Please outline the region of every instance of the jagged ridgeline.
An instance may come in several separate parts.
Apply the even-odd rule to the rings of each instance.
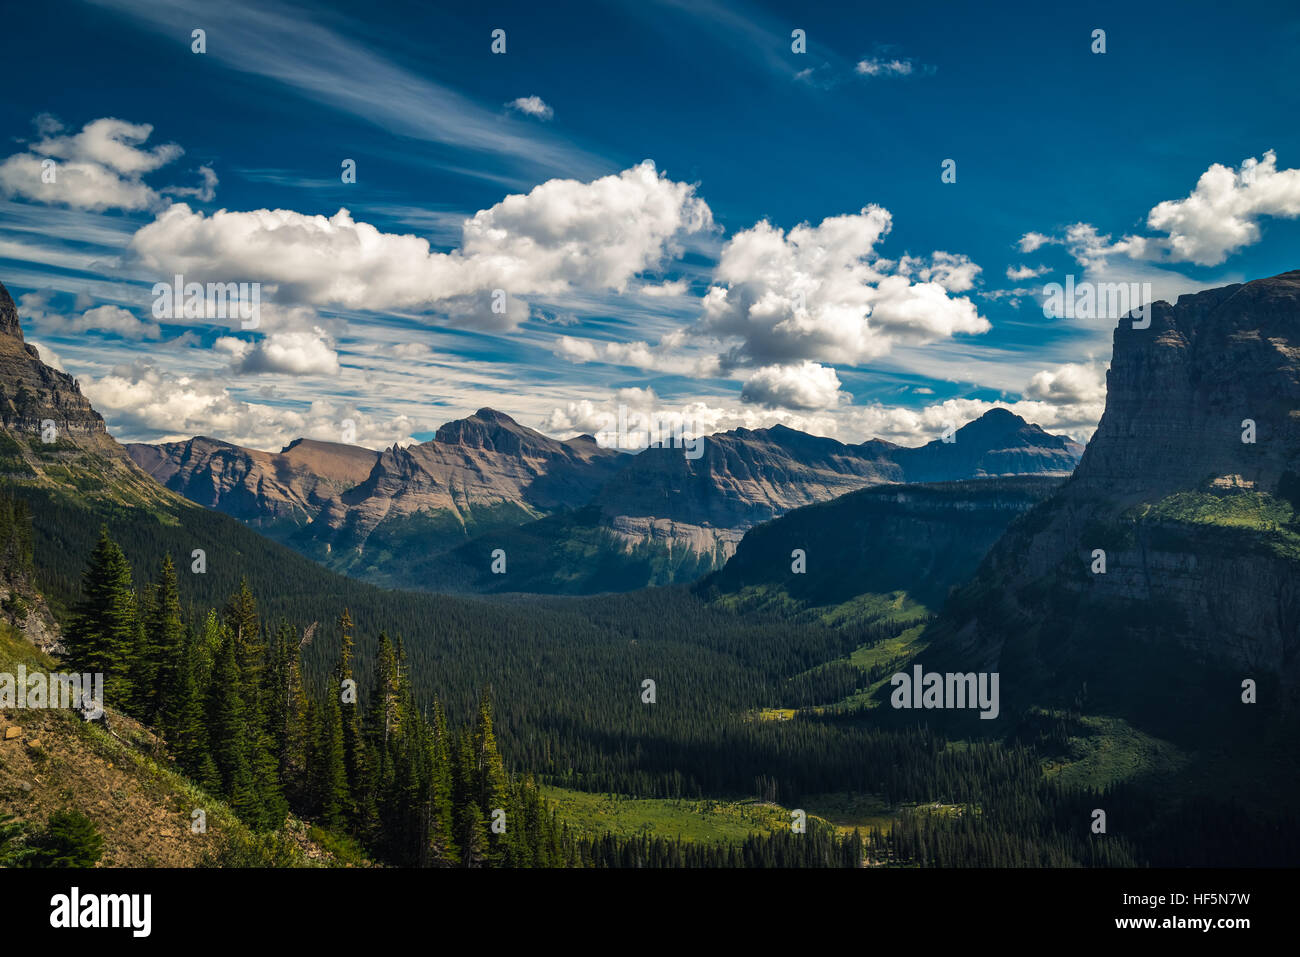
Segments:
[[[635,454],[603,448],[590,435],[557,442],[490,408],[446,424],[427,442],[379,451],[301,438],[277,453],[246,449],[204,436],[161,445],[128,444],[133,460],[157,480],[194,501],[225,512],[330,568],[383,585],[446,591],[585,594],[691,581],[725,563],[746,531],[792,509],[883,482],[930,482],[1022,474],[1068,475],[1082,449],[1066,438],[1051,435],[1004,409],[994,409],[947,437],[913,449],[878,440],[852,445],[786,428],[740,429],[704,437],[691,449],[655,446]],[[493,574],[492,553],[501,548],[509,557],[510,575]]]

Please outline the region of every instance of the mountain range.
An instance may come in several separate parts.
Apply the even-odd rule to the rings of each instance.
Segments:
[[[725,563],[747,530],[791,510],[871,485],[916,481],[935,482],[1023,474],[1067,475],[1082,451],[1071,439],[1049,434],[1004,409],[993,409],[948,437],[914,449],[879,440],[852,445],[786,428],[742,429],[706,436],[701,456],[691,459],[679,448],[653,446],[635,455],[601,447],[589,434],[559,442],[521,424],[505,414],[488,408],[445,425],[428,442],[378,451],[300,438],[276,454],[243,448],[206,437],[156,445],[128,444],[131,458],[155,479],[197,503],[223,511],[336,570],[388,585],[451,590],[573,592],[622,590],[695,578]],[[507,555],[506,575],[493,575],[491,553],[500,547]]]

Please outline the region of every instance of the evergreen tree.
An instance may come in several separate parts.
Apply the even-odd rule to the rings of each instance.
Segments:
[[[329,829],[342,832],[347,824],[348,795],[346,772],[343,755],[343,732],[339,700],[332,690],[327,690],[320,702],[312,708],[315,734],[310,763],[312,805],[321,824]]]
[[[488,864],[501,864],[507,861],[514,834],[520,822],[513,821],[514,811],[510,797],[509,783],[497,745],[492,720],[490,693],[485,691],[480,700],[472,738],[472,748],[474,792],[473,797],[485,818],[490,822],[499,810],[505,812],[505,833],[498,833],[490,828],[486,858]]]
[[[250,760],[247,716],[240,690],[240,672],[236,659],[236,639],[234,634],[227,631],[215,662],[207,701],[207,717],[209,732],[209,745],[219,777],[223,796],[239,816],[251,821],[257,820],[259,809]]]
[[[107,527],[103,526],[82,581],[82,596],[75,608],[66,636],[69,660],[77,671],[104,674],[105,698],[121,707],[129,707],[132,702],[130,675],[137,637],[134,600],[130,567],[122,551],[109,535]]]
[[[148,653],[156,664],[149,689],[150,693],[144,713],[144,720],[151,722],[168,708],[168,700],[176,689],[185,641],[185,634],[175,568],[170,555],[166,555],[161,564],[150,598],[145,627]]]
[[[349,611],[345,608],[338,623],[342,635],[340,657],[334,676],[341,692],[345,694],[340,701],[345,770],[348,784],[349,802],[348,812],[355,825],[361,825],[368,814],[364,808],[368,800],[364,783],[366,772],[365,742],[362,735],[360,707],[356,699],[357,689],[353,666],[353,624]]]

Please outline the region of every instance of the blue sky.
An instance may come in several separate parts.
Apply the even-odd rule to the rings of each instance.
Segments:
[[[587,430],[619,405],[688,415],[704,431],[781,422],[851,442],[878,436],[917,445],[998,402],[1053,430],[1086,438],[1100,414],[1114,318],[1049,319],[1041,306],[1046,282],[1148,282],[1156,299],[1300,267],[1300,152],[1294,60],[1300,17],[1293,4],[1253,4],[1249,17],[1212,3],[1044,5],[933,4],[920,7],[685,2],[494,4],[468,11],[437,3],[291,5],[104,0],[13,8],[0,47],[8,71],[0,121],[0,276],[20,303],[28,338],[75,376],[120,438],[142,441],[202,434],[273,448],[301,434],[338,440],[348,420],[363,445],[427,438],[441,422],[489,405],[560,438]],[[221,316],[156,319],[152,286],[178,273],[200,282],[260,282],[262,308],[255,330]],[[356,160],[356,183],[341,182],[343,160]],[[505,30],[505,54],[491,52],[493,29]],[[206,53],[192,52],[193,29],[205,30]],[[792,30],[804,30],[807,52],[792,51]],[[955,160],[955,183],[941,180],[943,161]],[[497,289],[509,304],[503,315],[490,308]]]

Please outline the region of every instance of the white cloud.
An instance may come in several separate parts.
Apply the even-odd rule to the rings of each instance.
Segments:
[[[355,221],[345,208],[330,217],[305,215],[291,210],[219,211],[208,216],[182,203],[171,206],[133,236],[132,247],[145,265],[167,275],[182,273],[188,278],[267,282],[276,286],[277,301],[366,309],[437,308],[468,323],[501,327],[527,316],[527,307],[516,302],[514,312],[503,317],[492,310],[494,289],[502,289],[509,301],[527,295],[556,295],[575,289],[624,291],[636,275],[661,268],[680,253],[682,236],[712,229],[712,214],[690,185],[669,180],[649,162],[587,183],[555,178],[526,193],[513,195],[465,220],[460,248],[450,253],[433,252],[423,237],[383,233],[370,224]]]
[[[1050,272],[1050,267],[1045,266],[1035,267],[1030,267],[1022,264],[1014,267],[1008,267],[1006,271],[1006,275],[1009,280],[1016,281],[1022,281],[1040,276]]]
[[[920,282],[934,282],[950,293],[965,292],[973,288],[976,277],[983,269],[964,255],[937,251],[929,258],[905,256],[900,259],[898,269],[899,274],[917,278]]]
[[[677,348],[684,336],[677,334],[656,345],[641,341],[621,343],[561,336],[556,341],[556,354],[574,363],[599,362],[698,378],[714,377],[721,373],[721,362],[715,355],[693,355]]]
[[[1297,218],[1300,214],[1300,169],[1278,170],[1275,151],[1268,150],[1261,161],[1251,158],[1245,160],[1239,173],[1220,164],[1214,164],[1200,177],[1194,190],[1184,199],[1161,202],[1149,212],[1147,223],[1149,228],[1168,235],[1159,242],[1172,261],[1186,261],[1205,266],[1219,265],[1232,253],[1261,239],[1259,221],[1262,217]]]
[[[202,182],[198,187],[169,187],[163,190],[164,195],[193,198],[200,202],[208,203],[213,201],[219,180],[214,170],[209,166],[199,166],[196,172],[200,175]]]
[[[834,369],[813,362],[805,361],[796,365],[765,366],[759,369],[745,381],[741,394],[742,401],[770,408],[786,408],[809,411],[833,408],[850,400],[848,394],[840,391],[840,381]]]
[[[249,348],[226,347],[239,350],[230,352],[236,359],[232,369],[239,373],[281,373],[291,375],[337,375],[340,370],[338,356],[322,330],[317,328],[309,332],[297,331],[273,333],[255,342]]]
[[[924,271],[930,281],[912,282],[908,274],[918,271],[919,260],[908,258],[895,270],[892,262],[877,257],[874,248],[891,228],[890,212],[871,205],[859,213],[827,218],[819,226],[800,225],[786,233],[764,221],[736,235],[724,246],[712,286],[704,298],[704,314],[692,332],[740,342],[727,355],[728,364],[783,365],[805,360],[856,365],[887,353],[897,341],[931,341],[962,333],[979,334],[991,328],[968,298],[952,298],[946,285],[959,287],[969,282],[978,268],[963,258],[939,253]]]
[[[123,440],[170,441],[204,434],[251,448],[276,449],[301,436],[341,442],[344,418],[356,423],[357,442],[373,448],[413,441],[411,433],[424,427],[402,414],[387,420],[371,415],[350,404],[322,399],[294,406],[245,401],[231,394],[220,377],[171,374],[144,360],[115,368],[99,378],[78,377],[84,392],[106,419],[115,435]]]
[[[535,95],[520,97],[506,104],[509,109],[543,120],[551,120],[554,115],[554,110],[539,97]]]
[[[1018,242],[1018,246],[1021,252],[1026,253],[1031,253],[1036,251],[1044,245],[1056,243],[1060,241],[1041,233],[1031,231],[1023,235]]]
[[[913,62],[908,59],[869,57],[858,62],[855,67],[855,71],[859,74],[873,77],[882,76],[910,76],[914,70]]]
[[[157,324],[140,319],[129,310],[112,304],[106,304],[83,310],[80,315],[67,315],[49,308],[50,292],[27,293],[19,298],[20,313],[43,333],[58,337],[79,335],[88,332],[104,332],[135,340],[161,338],[161,329]]]
[[[1059,405],[1091,405],[1104,404],[1106,393],[1105,366],[1096,363],[1088,364],[1070,363],[1036,373],[1024,389],[1025,396],[1031,399],[1055,403]]]
[[[636,291],[642,295],[654,297],[677,297],[686,295],[689,290],[689,284],[684,280],[677,280],[654,284],[642,284]]]
[[[1278,169],[1275,151],[1265,151],[1263,159],[1246,158],[1238,171],[1215,162],[1201,175],[1194,189],[1183,199],[1162,201],[1148,212],[1147,227],[1159,236],[1126,235],[1117,241],[1086,222],[1068,226],[1063,240],[1029,232],[1020,241],[1021,250],[1029,253],[1047,243],[1063,243],[1072,257],[1086,269],[1101,269],[1111,257],[1122,255],[1132,260],[1173,263],[1186,262],[1201,266],[1218,266],[1232,254],[1261,240],[1261,220],[1266,217],[1294,219],[1300,216],[1300,169]]]
[[[36,118],[36,125],[45,135],[26,150],[0,162],[0,190],[7,195],[94,211],[117,209],[132,211],[156,207],[161,201],[158,193],[142,181],[144,176],[177,159],[184,151],[173,142],[145,149],[143,145],[154,129],[150,124],[133,124],[113,117],[89,121],[78,134],[56,135],[61,126],[46,113]],[[48,182],[46,160],[53,161],[53,182]]]

